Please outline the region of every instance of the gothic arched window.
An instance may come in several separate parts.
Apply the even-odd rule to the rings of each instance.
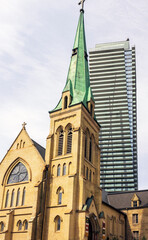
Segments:
[[[20,187],[17,192],[17,193],[16,206],[20,205],[19,204],[20,198]]]
[[[0,222],[0,230],[1,232],[4,231],[4,222],[2,222],[4,221]]]
[[[68,106],[68,97],[66,95],[64,98],[64,108],[65,110]]]
[[[62,155],[63,151],[63,142],[64,134],[62,129],[59,133],[59,137],[58,148],[58,156]]]
[[[25,166],[25,165],[20,162],[13,168],[13,169],[10,174],[8,180],[7,184],[11,184],[15,183],[20,182],[28,181],[28,172]]]
[[[14,202],[15,190],[13,189],[11,196],[11,200],[10,207],[13,207]]]
[[[21,231],[22,229],[22,221],[20,219],[17,223],[18,229],[18,231]]]
[[[25,197],[26,193],[26,189],[25,186],[23,190],[22,201],[22,207],[25,203]]]
[[[5,208],[9,207],[8,206],[9,196],[9,190],[7,190],[5,203]]]
[[[71,127],[68,131],[67,138],[67,153],[71,153],[72,145],[72,129]]]
[[[66,175],[66,163],[64,163],[63,166],[63,176]]]
[[[92,159],[92,138],[90,138],[89,149],[89,160],[91,163]]]
[[[90,182],[92,179],[92,173],[90,169],[89,178]]]
[[[55,231],[60,231],[61,227],[61,220],[60,216],[56,216],[54,220],[55,222]]]
[[[61,167],[60,163],[57,168],[57,176],[60,176]]]
[[[88,181],[88,168],[87,166],[86,173],[86,178]]]
[[[86,159],[87,157],[87,133],[85,136],[85,153],[84,154]]]
[[[26,219],[23,223],[24,227],[24,230],[27,230],[28,228],[28,221]]]

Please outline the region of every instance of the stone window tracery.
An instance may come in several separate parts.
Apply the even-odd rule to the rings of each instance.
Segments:
[[[10,174],[8,180],[7,184],[11,184],[15,183],[20,182],[28,181],[28,172],[24,164],[20,162],[13,168],[13,169]]]

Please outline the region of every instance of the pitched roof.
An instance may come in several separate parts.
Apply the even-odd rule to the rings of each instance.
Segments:
[[[45,148],[40,145],[32,139],[31,139],[34,145],[35,146],[42,157],[45,162]]]
[[[131,208],[131,201],[134,194],[135,194],[139,197],[140,201],[140,206],[138,207],[148,207],[148,190],[141,190],[137,191],[126,192],[114,193],[108,193],[107,196],[107,203],[117,209],[122,209]]]
[[[79,103],[83,103],[87,108],[87,102],[94,98],[93,97],[90,86],[89,73],[86,44],[85,34],[84,23],[84,12],[85,11],[81,10],[77,29],[73,48],[72,53],[69,70],[68,73],[66,84],[64,88],[63,92],[70,91],[71,97],[72,95],[72,100],[70,106],[72,106]],[[54,111],[58,110],[62,108],[62,99],[60,99],[59,103],[53,111]]]

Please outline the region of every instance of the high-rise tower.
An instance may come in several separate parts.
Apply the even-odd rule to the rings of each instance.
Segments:
[[[101,156],[100,175],[100,183],[101,187],[108,191],[122,191],[137,190],[138,186],[137,163],[137,139],[136,104],[136,76],[135,53],[135,47],[130,48],[128,38],[127,41],[118,42],[102,44],[98,44],[95,48],[90,50],[89,55],[90,77],[90,82],[95,102],[95,112],[96,118],[101,125],[100,140]]]

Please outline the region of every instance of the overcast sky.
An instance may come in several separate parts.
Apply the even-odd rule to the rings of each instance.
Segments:
[[[0,159],[2,160],[7,151],[17,136],[22,127],[23,121],[27,122],[27,130],[31,138],[46,147],[46,138],[49,132],[49,126],[50,122],[49,118],[48,111],[53,109],[58,102],[60,98],[66,79],[79,15],[79,11],[78,0],[41,0],[0,0]],[[85,0],[85,25],[87,45],[87,49],[93,48],[96,44],[108,42],[121,41],[130,39],[131,46],[136,45],[137,84],[138,129],[139,180],[139,189],[148,189],[148,123],[148,82],[148,0]]]

